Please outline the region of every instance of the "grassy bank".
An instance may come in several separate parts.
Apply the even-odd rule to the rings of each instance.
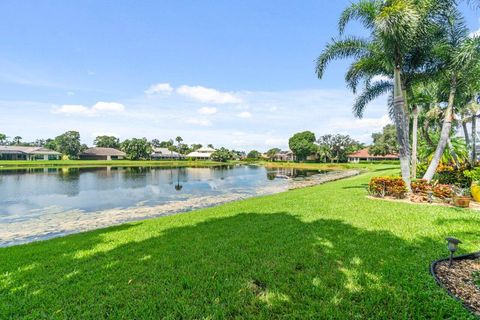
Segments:
[[[63,160],[41,161],[10,161],[4,160],[0,162],[0,170],[4,169],[33,168],[58,167],[98,167],[113,166],[117,167],[140,166],[172,167],[199,167],[225,165],[222,163],[211,161],[191,161],[185,160],[179,161],[159,160],[155,161],[145,160],[140,160],[136,161],[132,160],[114,160],[110,161],[96,160]]]
[[[349,169],[372,170],[377,170],[382,167],[387,168],[397,166],[397,163],[393,163],[389,164],[372,162],[350,163],[312,163],[314,162],[306,163],[284,162],[272,162],[263,161],[259,162],[256,162],[256,164],[264,166],[268,168],[291,168],[311,170],[334,170]]]
[[[463,240],[462,252],[478,250],[480,221],[478,213],[460,209],[373,200],[366,198],[365,186],[372,175],[399,173],[398,169],[382,165],[373,171],[353,178],[269,196],[249,199],[199,211],[127,224],[115,227],[0,250],[0,319],[19,318],[100,319],[257,318],[271,318],[397,319],[470,318],[465,310],[436,285],[428,270],[431,261],[447,255],[444,240],[448,234]]]

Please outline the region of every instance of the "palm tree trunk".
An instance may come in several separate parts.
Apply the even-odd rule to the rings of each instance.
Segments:
[[[447,145],[448,140],[450,136],[451,129],[453,117],[454,100],[456,92],[457,85],[455,76],[453,76],[451,82],[450,86],[450,90],[447,109],[446,109],[445,113],[439,141],[436,150],[428,168],[423,178],[428,181],[431,181],[434,175]]]
[[[411,190],[410,181],[410,161],[409,138],[409,129],[408,116],[405,107],[405,97],[402,88],[400,68],[396,67],[394,71],[394,90],[393,113],[397,134],[397,141],[399,148],[399,155],[402,179],[404,180],[409,191]]]
[[[449,149],[449,151],[452,157],[456,168],[459,169],[460,167],[460,162],[458,157],[455,151],[451,142],[451,141],[450,137],[447,141],[447,145]]]
[[[477,138],[476,131],[476,114],[472,116],[472,138],[471,145],[472,149],[471,156],[471,164],[473,168],[476,164],[477,159],[476,150],[476,136]]]
[[[429,134],[429,126],[430,124],[428,119],[426,119],[424,120],[424,124],[422,127],[422,132],[425,139],[425,140],[429,146],[433,148],[435,146]]]
[[[413,114],[412,135],[412,149],[411,170],[412,178],[415,179],[416,177],[417,157],[417,144],[418,136],[417,138],[418,126],[418,111],[419,113],[418,107],[414,105],[412,110]]]
[[[466,145],[469,146],[470,146],[470,138],[468,132],[467,126],[466,119],[462,119],[462,126],[465,139]]]

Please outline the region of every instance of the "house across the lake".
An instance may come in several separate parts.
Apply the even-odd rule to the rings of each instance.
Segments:
[[[151,158],[157,160],[178,160],[183,159],[186,157],[185,156],[177,152],[169,150],[168,148],[153,148],[153,151],[151,155]]]
[[[187,158],[191,158],[201,160],[209,160],[213,152],[217,151],[216,150],[212,148],[208,147],[203,147],[199,149],[186,155]]]
[[[122,151],[112,148],[94,147],[92,148],[86,149],[85,151],[79,154],[79,158],[83,160],[121,160],[125,158],[127,154]]]
[[[375,155],[370,154],[369,152],[369,148],[366,148],[359,150],[356,152],[348,155],[348,162],[359,163],[357,162],[364,161],[376,161],[395,160],[399,160],[399,158],[397,154]]]
[[[295,157],[294,153],[290,150],[285,150],[287,151],[281,151],[276,154],[275,155],[273,159],[275,161],[295,161]]]
[[[42,147],[18,146],[0,146],[0,160],[57,160],[61,158],[61,153]]]

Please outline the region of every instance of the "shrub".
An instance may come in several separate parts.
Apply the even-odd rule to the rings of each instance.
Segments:
[[[451,185],[436,183],[438,184],[433,185],[432,192],[433,190],[433,195],[438,198],[443,199],[448,198],[452,198],[454,195],[454,191],[452,186]]]
[[[432,185],[428,181],[423,179],[419,179],[419,180],[412,181],[411,184],[412,191],[414,194],[427,195],[427,192],[432,190]]]
[[[374,196],[379,197],[391,196],[397,198],[404,198],[407,192],[407,188],[405,182],[399,177],[391,177],[385,176],[383,177],[375,177],[370,180],[368,189],[370,194]]]
[[[450,184],[465,188],[471,185],[472,178],[465,174],[466,171],[475,171],[473,170],[466,170],[468,169],[467,165],[463,165],[458,168],[448,164],[444,164],[440,163],[438,167],[434,176],[435,180],[442,184]],[[417,166],[417,176],[423,176],[428,166],[427,164],[421,164]],[[480,171],[478,176],[480,179]]]
[[[468,179],[473,182],[480,182],[480,168],[474,168],[476,169],[469,170],[465,170],[463,173],[464,176]]]

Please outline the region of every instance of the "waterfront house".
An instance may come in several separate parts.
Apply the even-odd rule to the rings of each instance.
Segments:
[[[290,150],[285,150],[287,151],[281,151],[276,154],[275,155],[273,159],[275,161],[295,161],[295,157],[294,153]]]
[[[86,149],[85,151],[79,154],[79,158],[82,160],[121,160],[125,158],[127,154],[122,151],[112,148],[94,147],[92,148]]]
[[[167,148],[153,148],[153,151],[151,155],[151,158],[157,160],[180,160],[185,158],[185,156],[177,152],[170,150]]]
[[[199,149],[186,155],[187,158],[191,158],[201,160],[209,160],[213,152],[217,151],[216,150],[212,148],[208,147],[203,147]]]
[[[357,151],[357,152],[350,154],[348,154],[348,162],[357,163],[361,161],[378,161],[395,160],[399,160],[399,158],[397,154],[375,155],[370,154],[369,152],[369,148],[365,148],[363,149]]]
[[[0,160],[57,160],[61,158],[61,153],[42,147],[20,146],[0,146]]]

